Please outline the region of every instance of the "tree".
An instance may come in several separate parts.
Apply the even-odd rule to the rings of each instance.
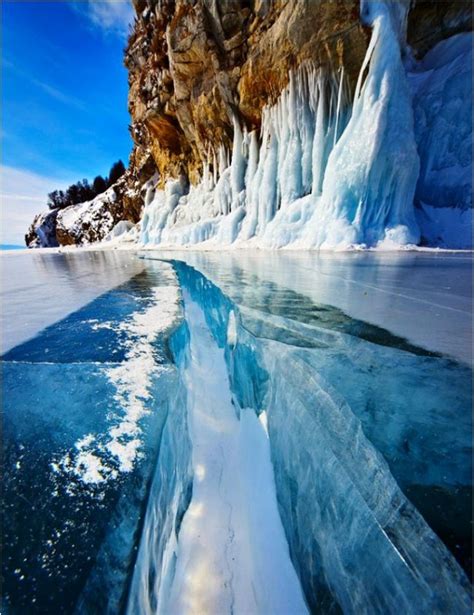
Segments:
[[[108,186],[113,185],[125,172],[125,167],[123,162],[120,160],[113,164],[110,170],[108,181]]]
[[[79,181],[78,183],[70,185],[66,192],[66,200],[68,205],[76,204],[80,202],[81,189],[83,189]]]
[[[48,200],[47,204],[50,209],[54,209],[62,206],[61,203],[60,196],[60,192],[56,190],[48,194]]]
[[[107,183],[105,179],[100,175],[99,175],[94,178],[92,186],[93,192],[94,190],[95,195],[98,195],[102,193],[106,190],[107,190]]]
[[[82,182],[78,182],[79,192],[79,202],[83,202],[91,200],[97,195],[94,192],[87,179],[83,179]]]
[[[104,192],[110,186],[116,182],[125,173],[125,167],[122,161],[120,160],[113,164],[110,171],[109,178],[105,178],[99,175],[94,178],[92,186],[86,178],[69,186],[65,192],[61,190],[55,190],[48,194],[48,199],[47,204],[50,209],[64,208],[76,204],[92,200],[96,196]]]

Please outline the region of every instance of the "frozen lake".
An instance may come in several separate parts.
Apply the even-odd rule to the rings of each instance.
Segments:
[[[387,329],[425,348],[448,355],[472,365],[472,256],[464,254],[409,252],[403,253],[375,253],[245,252],[162,252],[158,254],[164,258],[184,258],[226,286],[226,291],[232,292],[232,279],[247,281],[247,292],[252,292],[254,280],[274,283],[302,294],[316,303],[333,305],[353,317]],[[50,254],[41,253],[1,254],[0,259],[2,270],[2,352],[30,337],[46,326],[111,288],[118,285],[143,270],[143,262],[133,253],[118,251],[87,252],[78,253]],[[152,256],[152,250],[140,253],[146,258]]]
[[[471,568],[470,521],[472,474],[471,255],[432,253],[359,253],[169,252],[148,250],[2,254],[2,358],[5,464],[4,588],[6,612],[149,613],[304,613],[383,613],[470,612],[470,585],[465,573]]]
[[[335,306],[349,316],[383,328],[424,348],[450,356],[472,365],[472,256],[468,254],[425,252],[273,252],[264,251],[194,252],[181,253],[174,251],[160,254],[169,258],[182,258],[199,269],[232,295],[236,290],[245,288],[247,300],[251,303],[253,293],[258,303],[261,285],[274,284],[298,293],[315,303]]]

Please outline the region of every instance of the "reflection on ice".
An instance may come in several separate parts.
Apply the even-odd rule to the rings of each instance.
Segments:
[[[104,251],[68,253],[38,253],[33,251],[28,253],[16,254],[2,253],[0,257],[1,273],[1,294],[2,306],[0,325],[2,338],[1,349],[2,353],[37,334],[40,330],[71,313],[108,290],[115,287],[143,271],[143,265],[128,254],[112,251]]]
[[[448,355],[468,364],[472,363],[471,335],[472,287],[472,259],[470,255],[421,253],[320,253],[300,252],[288,253],[244,251],[233,253],[159,251],[160,258],[181,259],[196,267],[239,303],[242,295],[247,305],[261,304],[262,298],[271,294],[270,284],[294,291],[314,304],[338,308],[351,318],[378,326],[422,348]],[[299,307],[296,301],[288,309],[283,301],[282,309],[291,310],[290,317]],[[153,252],[142,252],[144,258],[153,258]]]

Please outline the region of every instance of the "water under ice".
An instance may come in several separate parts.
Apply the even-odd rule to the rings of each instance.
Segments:
[[[398,302],[388,295],[395,312],[406,314],[437,288],[437,306],[462,308],[464,299],[455,288],[471,275],[462,256],[433,259],[419,255],[402,255],[395,260],[375,254],[326,256],[258,255],[237,260],[237,255],[175,253],[173,263],[151,260],[148,252],[137,275],[2,356],[5,392],[5,499],[4,588],[6,612],[151,613],[192,611],[192,605],[204,605],[209,612],[273,612],[470,613],[470,586],[462,568],[470,570],[471,404],[471,369],[463,362],[441,355],[439,342],[430,339],[425,349],[406,338],[396,315],[387,321],[398,336],[372,322],[396,269],[415,302]],[[136,404],[141,408],[132,439],[139,439],[132,467],[123,466],[115,448],[106,447]],[[344,279],[364,283],[366,320],[359,320],[336,306],[344,297]],[[138,381],[112,378],[113,370],[131,370],[130,349],[148,347],[145,364],[151,364],[143,392],[137,393]],[[457,310],[448,324],[449,309],[435,326],[450,333],[458,345],[468,345]],[[102,462],[95,470],[104,480],[88,480],[87,462],[63,466],[66,454],[74,461],[86,450]],[[445,289],[439,273],[447,261],[452,289]],[[182,308],[175,306],[178,291]]]

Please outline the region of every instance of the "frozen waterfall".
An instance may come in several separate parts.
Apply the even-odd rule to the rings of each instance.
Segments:
[[[176,246],[203,244],[207,248],[227,246],[237,247],[339,249],[365,247],[389,249],[420,243],[419,221],[427,228],[425,195],[430,195],[431,168],[452,164],[452,158],[467,159],[466,143],[473,130],[468,97],[460,98],[458,93],[470,85],[466,65],[466,44],[447,44],[452,53],[443,69],[433,74],[433,57],[425,62],[428,73],[417,77],[424,69],[423,63],[407,76],[405,36],[408,2],[370,2],[361,4],[361,20],[372,28],[372,35],[353,96],[344,68],[332,73],[308,62],[289,74],[289,83],[274,105],[263,109],[260,133],[249,131],[233,116],[234,133],[232,153],[222,146],[210,145],[204,160],[201,182],[190,187],[186,179],[169,180],[164,190],[156,190],[147,195],[141,226],[141,242],[146,245]],[[457,146],[442,139],[442,152],[435,154],[437,136],[442,128],[440,121],[421,124],[433,95],[431,89],[441,90],[444,98],[455,97],[446,110],[448,124],[455,124],[462,106],[462,152],[457,156],[453,151]],[[470,208],[466,198],[472,193],[471,181],[465,174],[443,180],[443,208],[449,207],[447,218],[456,216],[456,210]],[[449,223],[444,215],[437,227],[433,222],[421,240],[446,247],[467,247],[453,233],[443,234],[438,227]]]

